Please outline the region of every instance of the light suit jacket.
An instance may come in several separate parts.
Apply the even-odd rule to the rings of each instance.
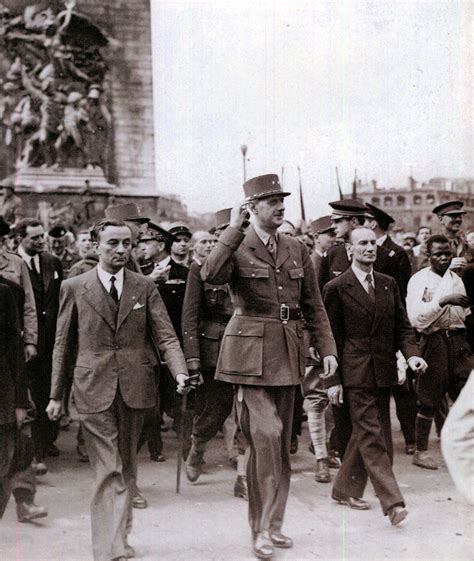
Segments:
[[[98,277],[96,267],[88,272],[63,282],[60,295],[60,307],[53,358],[53,367],[51,387],[51,398],[58,400],[62,397],[64,383],[71,360],[74,356],[74,393],[77,410],[81,413],[94,413],[106,410],[112,403],[119,387],[125,403],[132,408],[148,408],[154,406],[156,393],[154,370],[158,363],[158,351],[174,376],[187,371],[183,354],[163,303],[153,281],[144,276],[125,269],[123,290],[117,313],[109,302],[109,297]]]

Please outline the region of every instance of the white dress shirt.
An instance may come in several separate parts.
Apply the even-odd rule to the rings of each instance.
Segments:
[[[97,273],[100,281],[104,287],[109,294],[112,285],[111,281],[111,277],[114,276],[116,280],[114,284],[118,294],[120,300],[123,289],[124,277],[124,268],[120,269],[117,273],[111,274],[104,270],[99,264],[97,267]]]
[[[366,272],[357,267],[357,266],[354,262],[350,265],[354,273],[366,292],[369,293],[369,284],[366,278],[369,273],[372,277],[373,285],[375,289],[375,280],[374,276],[373,269],[370,270],[370,272]]]
[[[382,235],[384,236],[379,237],[376,241],[377,246],[381,247],[387,238],[387,234]]]
[[[31,261],[34,261],[35,266],[38,273],[40,273],[40,263],[39,254],[37,254],[33,256],[28,255],[25,251],[21,245],[19,245],[18,248],[18,253],[21,258],[25,261],[29,269],[32,270],[32,265]]]

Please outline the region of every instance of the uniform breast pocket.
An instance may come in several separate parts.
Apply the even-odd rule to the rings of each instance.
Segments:
[[[248,279],[265,279],[269,278],[269,272],[268,268],[241,267],[239,272],[241,277]]]
[[[290,291],[292,299],[299,300],[300,293],[302,282],[304,278],[304,270],[301,266],[296,268],[290,269],[288,270]]]
[[[223,373],[250,376],[262,376],[263,370],[263,351],[264,323],[240,322],[242,323],[227,326],[224,338],[220,358],[220,369]]]

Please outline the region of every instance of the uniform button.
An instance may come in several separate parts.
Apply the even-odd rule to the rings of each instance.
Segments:
[[[287,326],[288,322],[287,320],[283,320],[282,322],[285,326],[286,324]]]
[[[46,312],[44,311],[43,310],[42,315],[46,315]]]
[[[254,277],[255,277],[255,273],[251,273],[251,276]]]
[[[212,292],[216,292],[217,289],[215,288],[211,289],[214,291]]]
[[[276,273],[280,273],[280,269],[276,269]]]
[[[278,286],[279,291],[280,290],[283,290],[283,286]]]
[[[240,330],[239,329],[238,334],[241,334],[243,332]]]

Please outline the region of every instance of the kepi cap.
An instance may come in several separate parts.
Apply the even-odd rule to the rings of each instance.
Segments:
[[[144,241],[155,240],[161,242],[168,242],[172,243],[175,239],[173,235],[163,228],[153,222],[149,221],[147,225],[147,229],[139,235],[138,240],[139,242]]]
[[[432,213],[439,215],[449,215],[462,214],[466,214],[466,211],[462,210],[463,206],[464,206],[464,202],[459,200],[451,200],[453,201],[448,201],[437,206],[433,208]]]
[[[313,234],[331,233],[335,235],[335,231],[332,225],[331,216],[327,215],[319,218],[311,222],[311,229]]]
[[[228,226],[230,222],[231,208],[225,208],[227,209],[222,209],[216,212],[214,216],[215,218],[216,225],[216,229],[220,229]]]
[[[190,237],[191,238],[192,237],[192,233],[189,228],[185,223],[181,222],[175,222],[170,225],[168,229],[168,232],[174,236],[181,235],[185,235]]]
[[[365,216],[368,210],[366,205],[355,199],[342,199],[344,200],[334,201],[329,203],[329,205],[333,210],[331,217],[332,219],[339,218],[349,218],[355,216]]]
[[[290,195],[291,193],[283,191],[277,174],[268,174],[266,175],[258,176],[248,180],[243,185],[245,197],[245,201],[248,202],[268,197],[277,195],[285,197]]]
[[[366,203],[367,208],[368,207],[370,215],[383,227],[387,227],[391,224],[395,222],[395,219],[385,211],[369,203]]]
[[[105,209],[105,217],[108,219],[123,221],[134,221],[142,224],[149,222],[149,218],[142,216],[139,207],[134,203],[125,203],[122,204],[110,206]]]

